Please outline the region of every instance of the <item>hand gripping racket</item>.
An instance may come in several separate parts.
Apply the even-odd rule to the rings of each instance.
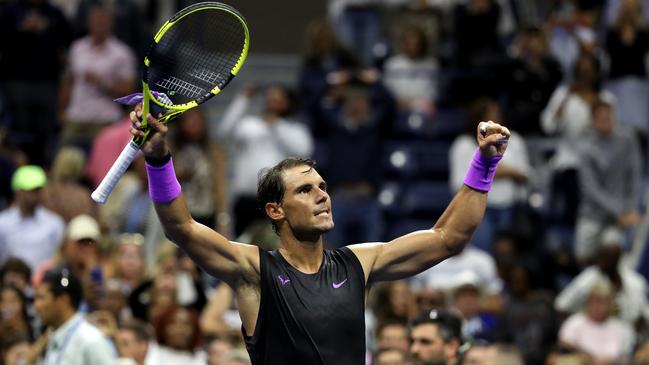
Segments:
[[[157,33],[144,60],[144,67],[142,83],[142,126],[145,130],[145,136],[141,138],[134,138],[123,150],[105,177],[91,196],[94,201],[101,204],[105,202],[119,180],[135,158],[139,149],[147,139],[149,132],[146,128],[146,118],[150,109],[150,102],[163,111],[160,121],[165,123],[182,113],[206,101],[221,91],[239,71],[247,55],[249,44],[249,33],[247,25],[241,14],[230,6],[216,2],[203,2],[186,7],[164,23]]]

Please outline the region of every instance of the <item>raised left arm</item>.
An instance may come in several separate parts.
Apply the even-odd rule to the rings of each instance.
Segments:
[[[505,151],[507,143],[497,143],[504,137],[509,137],[510,133],[508,129],[492,122],[479,124],[488,126],[488,132],[484,135],[478,131],[479,152],[477,152],[464,184],[460,189],[433,228],[414,232],[385,243],[368,243],[349,246],[350,250],[355,253],[364,269],[366,281],[370,280],[375,281],[395,280],[415,275],[460,252],[464,247],[481,221],[486,207],[488,186],[493,177],[497,161]]]

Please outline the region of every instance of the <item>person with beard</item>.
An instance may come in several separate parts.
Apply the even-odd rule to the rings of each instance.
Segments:
[[[454,365],[458,364],[458,351],[462,343],[462,322],[460,318],[448,311],[440,310],[424,311],[418,318],[413,321],[411,328],[411,342],[410,353],[415,365]]]
[[[414,232],[387,242],[362,243],[332,250],[324,248],[323,235],[334,228],[333,215],[327,184],[317,171],[313,160],[288,157],[262,172],[258,182],[258,204],[279,236],[279,249],[267,252],[254,245],[233,242],[211,229],[196,222],[192,217],[175,174],[167,137],[168,128],[149,114],[147,128],[151,128],[148,140],[142,147],[147,164],[149,194],[168,238],[174,242],[208,273],[224,281],[235,293],[242,322],[242,331],[253,364],[334,364],[347,365],[364,363],[366,354],[365,337],[365,311],[366,295],[371,285],[378,282],[402,279],[415,275],[460,252],[482,219],[495,170],[507,147],[506,139],[512,134],[507,128],[491,121],[480,124],[476,131],[478,146],[462,187],[431,229]],[[134,125],[130,132],[135,136],[144,137],[139,104],[130,115]]]

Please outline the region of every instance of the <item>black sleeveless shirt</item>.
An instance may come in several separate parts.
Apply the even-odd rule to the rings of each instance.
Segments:
[[[364,300],[365,282],[362,267],[356,256],[347,247],[334,250],[325,250],[323,262],[318,272],[313,274],[305,274],[291,266],[277,250],[269,252],[260,250],[261,289],[260,307],[254,334],[249,336],[242,330],[253,365],[361,365],[365,364],[365,337]]]

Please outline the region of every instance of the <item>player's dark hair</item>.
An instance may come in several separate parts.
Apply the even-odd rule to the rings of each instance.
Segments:
[[[432,324],[436,325],[440,336],[444,341],[446,343],[454,339],[458,340],[459,343],[462,343],[462,321],[458,316],[446,310],[438,310],[435,309],[431,310],[427,310],[421,313],[411,324],[411,328],[412,328],[425,324]]]
[[[83,297],[83,289],[80,280],[67,268],[60,269],[56,269],[46,272],[41,283],[41,284],[48,284],[49,289],[55,298],[66,294],[69,298],[71,306],[76,310],[78,309]]]
[[[317,163],[313,160],[306,158],[289,157],[283,160],[274,166],[260,171],[258,180],[257,199],[258,206],[265,215],[265,205],[268,203],[279,203],[282,201],[285,191],[284,181],[282,175],[283,171],[298,166],[307,166],[314,169]],[[278,228],[275,222],[271,220],[271,223],[275,232],[278,233]]]

